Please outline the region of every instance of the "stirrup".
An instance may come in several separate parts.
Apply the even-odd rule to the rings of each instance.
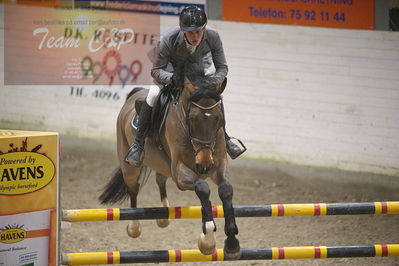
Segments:
[[[134,143],[129,149],[125,157],[124,161],[129,164],[137,167],[141,165],[144,159],[144,145],[141,145],[137,143]],[[139,158],[132,158],[135,153],[139,153]]]
[[[227,145],[227,141],[234,139],[238,141],[239,145],[233,142],[236,146],[240,148],[240,151],[235,153],[229,151],[228,147],[227,150],[226,148],[227,152],[231,158],[232,159],[234,160],[235,159],[245,152],[247,149],[246,147],[241,140],[233,137],[230,137],[229,140],[226,141],[226,147]]]

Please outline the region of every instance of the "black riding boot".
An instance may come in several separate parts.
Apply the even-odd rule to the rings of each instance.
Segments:
[[[223,126],[225,137],[227,152],[231,158],[232,159],[234,160],[236,158],[246,151],[246,147],[244,146],[240,140],[238,140],[242,145],[244,147],[241,147],[235,144],[231,139],[227,133],[225,127],[225,123]],[[223,115],[224,121],[226,121],[225,117],[223,101],[222,100],[221,107]]]
[[[145,140],[147,133],[149,129],[150,120],[151,120],[152,107],[148,105],[145,100],[141,108],[139,116],[138,128],[135,140],[133,144],[128,151],[124,161],[136,167],[140,166],[144,158],[144,148]]]

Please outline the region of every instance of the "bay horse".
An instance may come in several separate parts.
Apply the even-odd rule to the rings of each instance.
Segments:
[[[145,144],[145,157],[142,165],[137,167],[128,164],[123,160],[136,135],[131,126],[131,121],[136,112],[135,107],[136,100],[145,98],[149,90],[144,89],[132,91],[120,111],[117,121],[117,152],[120,166],[115,172],[99,198],[102,204],[118,202],[130,196],[131,208],[137,208],[137,196],[149,169],[156,171],[156,181],[159,188],[161,200],[164,207],[169,207],[166,189],[166,180],[171,177],[179,189],[194,191],[201,202],[202,222],[202,232],[198,241],[198,247],[204,255],[214,254],[216,245],[214,231],[216,231],[216,226],[213,219],[209,184],[204,180],[209,176],[218,187],[218,193],[223,205],[225,224],[224,230],[227,237],[224,243],[224,254],[226,259],[238,259],[241,255],[239,240],[235,237],[238,233],[232,201],[233,189],[228,179],[228,162],[226,151],[224,132],[224,118],[221,101],[221,95],[226,85],[227,80],[211,89],[202,89],[195,86],[185,77],[184,87],[180,93],[180,97],[172,102],[169,106],[169,111],[159,138],[164,151],[163,153],[157,148],[157,144],[153,138],[147,136]],[[138,237],[142,231],[139,220],[132,220],[127,227],[127,234],[132,237]],[[169,219],[157,220],[158,227],[166,227],[169,223]]]

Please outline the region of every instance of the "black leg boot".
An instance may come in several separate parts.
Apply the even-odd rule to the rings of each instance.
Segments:
[[[133,144],[128,151],[125,158],[125,162],[137,167],[141,165],[141,164],[144,159],[144,148],[145,140],[149,127],[151,119],[152,107],[149,106],[146,101],[142,105],[139,116],[138,128],[135,140]]]
[[[243,145],[241,141],[237,139],[241,144],[244,147],[241,147],[235,144],[231,139],[227,133],[225,127],[225,123],[223,126],[225,137],[227,152],[231,158],[232,159],[234,160],[236,158],[246,151],[246,147]],[[225,117],[224,108],[223,102],[222,101],[221,107],[223,115],[224,121],[226,121]]]

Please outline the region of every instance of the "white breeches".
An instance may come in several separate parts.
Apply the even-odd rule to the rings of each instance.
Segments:
[[[146,101],[149,106],[154,107],[155,102],[161,90],[161,88],[159,86],[155,85],[151,85],[150,88],[149,92],[146,98]]]

